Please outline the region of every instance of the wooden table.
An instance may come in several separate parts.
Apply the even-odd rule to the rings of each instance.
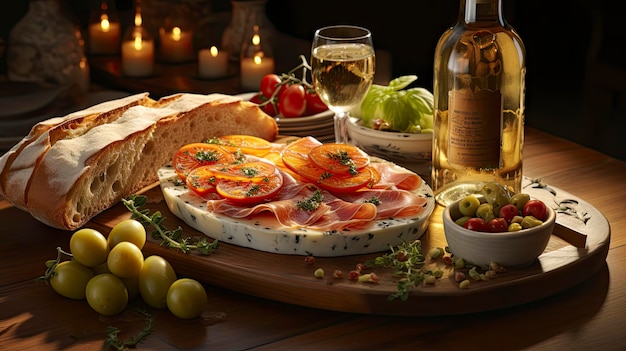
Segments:
[[[173,350],[179,349],[254,350],[306,349],[400,349],[483,350],[487,349],[580,350],[619,350],[626,346],[626,291],[624,281],[626,273],[626,213],[621,205],[626,194],[626,164],[591,150],[527,127],[524,172],[530,178],[540,177],[547,183],[584,199],[605,215],[612,229],[607,262],[586,281],[564,291],[537,301],[498,310],[460,315],[409,317],[356,314],[303,307],[258,298],[207,285],[208,303],[206,319],[180,320],[163,310],[149,310],[155,317],[155,328],[138,349]],[[92,311],[85,301],[72,301],[61,297],[48,287],[32,280],[43,273],[45,260],[56,257],[56,246],[68,247],[70,233],[52,229],[41,224],[24,212],[12,207],[4,201],[0,201],[0,296],[0,349],[73,350],[104,349],[107,326],[113,325],[121,329],[120,338],[135,336],[144,326],[143,318],[131,312],[112,317],[101,316]]]

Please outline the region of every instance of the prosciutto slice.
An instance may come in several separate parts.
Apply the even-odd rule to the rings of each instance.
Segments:
[[[427,199],[412,193],[422,185],[422,179],[418,175],[403,168],[384,162],[375,162],[369,163],[381,177],[372,189],[363,189],[355,192],[340,194],[333,194],[326,190],[319,188],[316,184],[303,180],[302,177],[285,167],[279,152],[284,150],[277,149],[267,155],[265,161],[275,164],[283,176],[283,184],[281,190],[269,201],[250,206],[239,204],[223,198],[207,199],[207,210],[234,218],[244,218],[262,214],[270,214],[282,226],[290,228],[306,228],[323,231],[338,231],[364,228],[371,225],[373,221],[394,218],[419,216],[427,204]],[[313,138],[303,138],[288,152],[300,154],[306,158],[309,149],[322,143]],[[315,197],[318,192],[322,195],[322,201],[315,206],[302,206]],[[248,156],[248,160],[264,160]]]
[[[349,227],[358,227],[375,219],[377,212],[376,205],[369,203],[353,203],[341,199],[324,190],[317,188],[314,184],[298,182],[288,174],[283,172],[284,183],[282,188],[272,201],[258,204],[251,207],[237,204],[225,199],[207,200],[207,210],[234,218],[244,218],[265,212],[273,214],[278,223],[286,227],[306,227],[319,230],[339,230]],[[299,204],[312,198],[317,190],[321,192],[323,201],[313,210],[304,209]]]

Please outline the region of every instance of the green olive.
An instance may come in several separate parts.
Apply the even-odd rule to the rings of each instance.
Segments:
[[[92,309],[101,314],[108,316],[117,314],[121,312],[126,308],[128,301],[128,293],[126,287],[120,279],[114,275],[109,273],[104,273],[95,276],[89,280],[85,289],[86,297],[88,303]]]
[[[207,304],[207,296],[204,287],[196,280],[188,278],[181,278],[172,283],[167,292],[166,300],[168,309],[176,316],[183,319],[189,319],[197,317],[203,312]]]
[[[480,204],[480,200],[474,195],[467,195],[460,200],[458,206],[460,211],[462,215],[470,217],[475,216],[476,212]]]
[[[87,267],[95,267],[105,262],[109,251],[107,240],[101,233],[94,229],[84,228],[73,233],[70,239],[70,250],[75,260]]]
[[[85,298],[85,289],[88,282],[94,275],[94,274],[90,268],[86,267],[74,260],[60,262],[55,268],[53,276],[50,279],[50,284],[56,292],[65,297],[78,300]]]
[[[139,292],[144,301],[149,305],[156,308],[166,308],[167,304],[166,299],[168,290],[171,285],[177,278],[174,269],[167,260],[160,256],[153,255],[146,258],[139,274]]]
[[[530,199],[530,194],[520,193],[515,195],[510,199],[509,203],[514,205],[515,206],[516,206],[519,211],[522,211],[525,205]]]
[[[476,213],[476,215],[481,218],[485,220],[487,222],[491,221],[490,220],[495,218],[493,206],[489,203],[483,203],[477,208]]]
[[[463,227],[467,221],[469,219],[473,217],[467,216],[463,216],[454,221],[457,224]]]
[[[544,222],[532,216],[525,216],[520,224],[523,229],[526,229],[541,225]]]

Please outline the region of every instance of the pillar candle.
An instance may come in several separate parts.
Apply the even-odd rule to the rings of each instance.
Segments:
[[[103,15],[100,22],[93,23],[89,25],[89,36],[90,52],[94,54],[114,54],[119,52],[120,40],[120,23],[116,22],[109,22],[108,17]]]
[[[198,52],[198,73],[201,78],[217,78],[226,76],[228,71],[228,66],[229,52],[220,51],[214,46],[209,49],[203,49]]]
[[[274,72],[274,58],[255,56],[251,58],[242,58],[240,67],[241,79],[241,84],[244,89],[258,90],[262,78],[266,75]]]
[[[193,31],[182,31],[179,27],[175,27],[170,31],[160,30],[160,53],[163,60],[170,62],[183,62],[193,59],[194,50],[193,49]]]
[[[154,42],[151,40],[142,40],[142,36],[138,36],[134,40],[122,42],[122,70],[125,75],[132,77],[144,77],[153,74],[154,66]]]

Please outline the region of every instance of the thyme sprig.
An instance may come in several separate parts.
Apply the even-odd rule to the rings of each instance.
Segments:
[[[391,252],[377,257],[373,260],[369,260],[364,262],[367,267],[376,267],[389,268],[394,270],[394,276],[399,277],[397,284],[397,291],[387,298],[391,301],[399,298],[403,301],[406,301],[412,288],[422,282],[426,273],[423,269],[425,262],[425,257],[422,252],[420,239],[409,242],[405,242],[395,247],[391,247]]]
[[[162,239],[162,246],[170,247],[179,249],[185,253],[196,250],[203,254],[208,254],[218,248],[218,240],[209,243],[206,237],[202,237],[195,240],[188,237],[183,239],[183,229],[179,226],[173,230],[166,229],[163,225],[165,218],[159,210],[150,215],[150,209],[141,209],[147,203],[147,197],[144,195],[132,195],[121,201],[132,214],[131,218],[138,220],[145,226],[151,226],[155,229],[151,234],[152,238],[157,239]]]
[[[146,325],[139,333],[136,337],[131,337],[124,341],[120,340],[118,336],[121,330],[113,326],[108,326],[107,331],[106,344],[120,351],[126,350],[129,348],[134,348],[153,332],[154,328],[154,317],[146,311],[137,307],[134,311],[135,311],[145,317]]]

